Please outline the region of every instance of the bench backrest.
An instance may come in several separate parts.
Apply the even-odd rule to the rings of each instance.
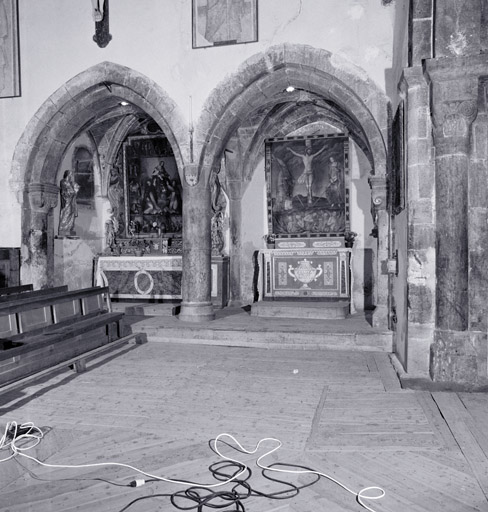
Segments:
[[[94,287],[70,292],[66,291],[45,296],[32,297],[30,301],[14,301],[13,303],[0,305],[0,337],[6,338],[25,333],[38,332],[54,324],[76,319],[85,315],[99,314],[110,310],[109,293],[108,287]]]
[[[27,284],[25,285],[14,286],[12,287],[0,288],[0,296],[3,296],[15,294],[31,291],[33,290],[33,285],[31,284]]]
[[[6,305],[19,304],[24,302],[29,303],[33,299],[41,297],[46,297],[53,296],[62,292],[67,292],[69,288],[65,285],[61,286],[37,290],[25,291],[25,292],[7,295],[0,296],[0,309]]]

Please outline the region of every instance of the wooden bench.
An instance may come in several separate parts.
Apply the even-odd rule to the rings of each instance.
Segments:
[[[28,284],[26,285],[22,285],[10,287],[0,288],[0,296],[16,294],[31,291],[33,290],[33,286],[32,284]]]
[[[30,297],[15,295],[11,301],[0,302],[0,392],[11,388],[16,383],[40,372],[45,373],[60,365],[73,365],[78,372],[84,370],[86,357],[95,355],[97,350],[103,351],[105,345],[110,344],[114,346],[131,341],[142,343],[140,335],[122,333],[121,320],[125,314],[111,311],[111,307],[108,287],[95,287],[72,291],[61,289],[51,289],[49,293],[40,293],[30,292]]]
[[[62,291],[67,293],[68,287],[66,286],[60,286],[56,287],[38,290],[29,290],[11,293],[12,294],[0,294],[0,304],[7,303],[15,301],[24,301],[28,302],[34,297],[47,297],[51,295]],[[24,285],[27,286],[32,286],[30,285]]]

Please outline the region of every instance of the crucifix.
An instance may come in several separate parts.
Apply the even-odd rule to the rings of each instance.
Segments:
[[[112,38],[111,34],[109,32],[109,0],[92,0],[93,18],[95,22],[95,34],[93,39],[101,49],[106,47]]]

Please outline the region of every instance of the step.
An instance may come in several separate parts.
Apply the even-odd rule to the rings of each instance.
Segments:
[[[253,304],[251,310],[251,315],[255,316],[273,318],[289,318],[312,319],[345,319],[349,313],[350,309],[349,301],[306,302],[284,301],[260,301]]]
[[[168,322],[159,317],[137,319],[131,326],[134,332],[145,333],[149,342],[192,343],[227,346],[262,348],[332,349],[344,350],[377,351],[392,352],[392,336],[390,331],[384,332],[372,328],[350,329],[345,328],[335,329],[331,326],[320,329],[321,321],[315,319],[313,327],[318,327],[311,330],[310,321],[306,322],[302,320],[295,325],[280,325],[278,319],[263,319],[249,316],[249,325],[228,326],[213,322],[198,324],[192,324],[184,323],[175,318]],[[256,319],[265,323],[256,325]]]
[[[112,301],[112,310],[123,312],[127,315],[136,316],[174,316],[178,314],[180,309],[180,303],[156,303],[142,302],[136,303],[132,302]]]

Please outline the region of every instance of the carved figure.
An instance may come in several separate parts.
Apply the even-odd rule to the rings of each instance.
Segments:
[[[78,210],[76,200],[79,187],[74,181],[72,171],[70,170],[65,170],[63,178],[60,182],[60,193],[61,205],[58,230],[58,235],[61,236],[75,235],[74,227],[75,219],[78,215]]]
[[[108,192],[107,194],[111,207],[112,218],[119,220],[120,215],[123,196],[123,192],[119,170],[117,167],[112,167],[110,173]]]
[[[226,204],[226,200],[222,193],[222,188],[219,177],[220,168],[213,171],[211,179],[211,205],[213,213],[211,221],[211,230],[212,254],[217,255],[221,255],[224,247],[223,222],[223,215]]]
[[[112,251],[115,245],[116,241],[116,234],[114,224],[112,218],[105,223],[105,229],[106,245],[110,252],[111,251]]]

